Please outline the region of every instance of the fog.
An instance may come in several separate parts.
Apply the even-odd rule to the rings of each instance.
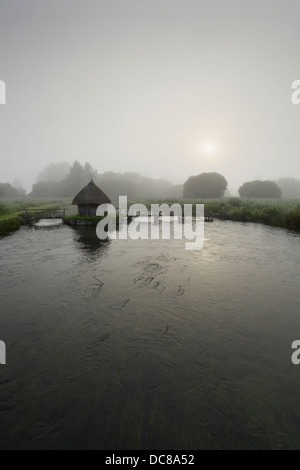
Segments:
[[[250,1],[232,0],[83,0],[0,0],[0,78],[6,85],[6,105],[0,105],[0,134],[1,182],[12,182],[19,177],[29,192],[38,174],[52,162],[89,162],[101,172],[135,172],[151,178],[168,179],[174,184],[182,184],[189,176],[204,172],[217,171],[225,176],[232,194],[246,181],[257,179],[276,179],[287,176],[300,177],[300,107],[292,103],[292,83],[300,77],[298,58],[300,4],[294,0],[254,0]]]

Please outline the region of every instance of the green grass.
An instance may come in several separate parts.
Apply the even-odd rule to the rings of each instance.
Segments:
[[[139,200],[135,201],[143,204],[150,210],[151,204],[158,203],[167,203],[171,205],[175,203],[183,204],[193,204],[195,213],[196,204],[205,203],[205,208],[212,211],[215,217],[223,218],[228,220],[246,222],[253,222],[300,231],[300,200],[278,200],[230,198],[222,198],[220,199],[203,199],[199,200],[183,199]],[[21,224],[18,215],[28,209],[50,209],[67,208],[72,202],[67,199],[29,199],[25,198],[20,200],[0,199],[0,235],[19,228]],[[102,218],[96,217],[80,217],[76,215],[67,216],[68,219],[87,221],[98,221]]]
[[[19,229],[23,221],[18,216],[27,209],[57,209],[61,207],[64,208],[70,204],[70,201],[66,199],[31,199],[24,198],[19,200],[7,199],[0,199],[0,234],[2,235],[10,232]]]
[[[22,224],[22,221],[20,217],[15,217],[11,216],[6,218],[0,219],[0,235],[2,235],[8,233],[12,231],[18,230]]]
[[[98,216],[88,217],[89,216],[82,217],[78,215],[68,215],[70,216],[66,216],[64,219],[68,221],[68,220],[85,221],[99,221],[104,218],[102,217],[96,217]]]
[[[65,217],[65,220],[69,220],[86,221],[96,221],[96,222],[101,220],[105,218],[101,216],[88,216],[82,217],[78,215],[70,215]],[[119,217],[118,213],[116,216],[117,220]],[[111,217],[113,217],[112,215]]]
[[[257,199],[225,198],[220,199],[203,199],[199,200],[183,199],[178,200],[174,199],[134,201],[146,205],[149,210],[152,204],[157,203],[167,203],[171,205],[178,202],[183,208],[183,204],[193,204],[193,213],[196,214],[196,204],[205,204],[205,210],[211,210],[216,218],[220,218],[228,220],[244,222],[253,222],[300,231],[300,200]]]
[[[48,209],[64,208],[65,206],[70,204],[70,200],[66,199],[46,199],[30,199],[24,198],[19,200],[9,199],[0,199],[0,219],[5,216],[13,215],[17,215],[23,212],[27,209]]]

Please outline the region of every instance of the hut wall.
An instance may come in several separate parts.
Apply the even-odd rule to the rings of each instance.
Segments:
[[[92,217],[96,216],[98,205],[79,205],[78,208],[78,215],[81,217]]]

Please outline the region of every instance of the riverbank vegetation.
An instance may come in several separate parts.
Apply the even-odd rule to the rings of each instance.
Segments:
[[[101,220],[106,217],[102,216],[86,216],[72,215],[68,215],[63,219],[68,220],[87,221],[96,221],[96,222]],[[110,216],[118,219],[119,218],[119,214],[115,214],[117,215],[112,215]]]
[[[104,217],[92,216],[84,216],[84,217],[77,215],[69,215],[65,217],[64,220],[69,221],[73,220],[80,221],[93,221],[97,222],[103,218]]]
[[[77,227],[88,226],[97,226],[100,221],[108,217],[102,216],[88,216],[82,217],[78,215],[67,215],[69,216],[65,216],[63,220],[65,224]],[[119,227],[120,219],[119,214],[115,214],[117,215],[111,215],[110,218],[115,220],[114,221],[114,226],[118,228]]]
[[[184,204],[193,204],[193,210],[195,216],[196,212],[196,204],[205,204],[205,211],[211,211],[215,217],[220,219],[244,222],[251,222],[258,223],[300,231],[300,200],[278,200],[230,198],[223,198],[219,199],[171,199],[156,201],[158,200],[133,201],[143,203],[150,210],[151,204],[158,203],[167,203],[171,205],[175,203],[180,203],[183,209]]]
[[[70,201],[66,199],[33,199],[26,198],[22,199],[0,199],[0,235],[2,235],[18,229],[19,229],[23,222],[21,218],[19,217],[21,213],[25,212],[26,209],[53,209],[64,208],[70,205]]]
[[[277,227],[283,227],[291,230],[300,231],[300,200],[278,200],[230,198],[210,199],[162,199],[134,200],[129,203],[129,205],[136,202],[143,203],[150,210],[151,204],[164,203],[171,205],[175,203],[180,203],[183,209],[183,204],[193,204],[195,215],[196,204],[205,204],[205,209],[212,212],[215,218],[235,221],[260,223]],[[29,199],[27,198],[18,200],[2,199],[0,202],[0,234],[2,235],[19,228],[22,223],[22,219],[18,216],[27,209],[54,209],[71,207],[71,201],[68,199]],[[81,221],[94,219],[95,223],[101,220],[97,217],[93,218],[82,218],[76,215],[71,215],[66,218]]]
[[[19,229],[22,224],[22,220],[20,217],[16,216],[7,216],[9,217],[0,218],[0,235],[2,235]]]

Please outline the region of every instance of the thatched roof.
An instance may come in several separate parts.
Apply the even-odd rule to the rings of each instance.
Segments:
[[[91,181],[86,187],[82,189],[74,199],[72,203],[74,205],[93,205],[110,204],[111,200],[108,197],[100,188],[95,185],[92,179]]]

